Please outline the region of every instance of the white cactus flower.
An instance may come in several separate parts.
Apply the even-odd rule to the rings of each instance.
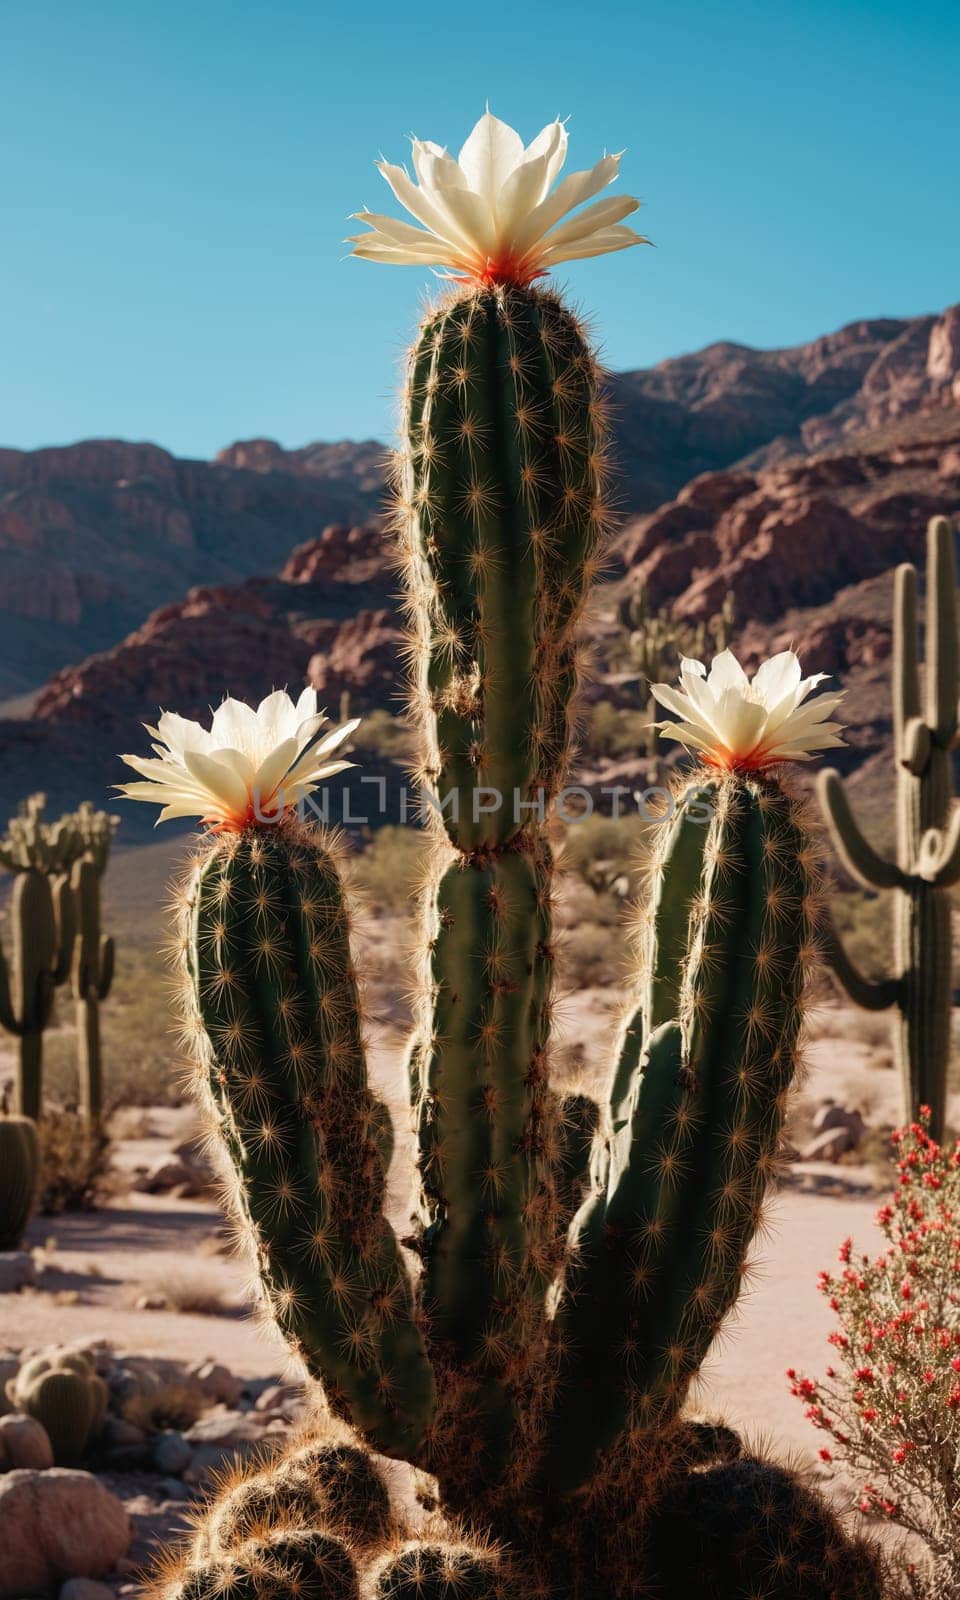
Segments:
[[[328,758],[358,726],[357,718],[329,731],[319,742],[314,742],[327,719],[317,708],[316,690],[307,687],[295,703],[283,689],[271,693],[255,708],[229,697],[214,711],[210,730],[173,712],[163,712],[156,728],[145,725],[155,742],[156,760],[127,754],[120,758],[146,780],[117,786],[126,798],[160,804],[163,808],[157,821],[195,815],[219,831],[238,831],[250,825],[275,822],[326,779],[354,764]]]
[[[828,675],[819,673],[803,680],[799,659],[793,651],[783,651],[762,663],[751,681],[731,651],[726,649],[713,660],[709,673],[703,663],[686,657],[681,662],[680,689],[659,683],[650,686],[657,701],[681,720],[657,724],[663,737],[674,739],[699,752],[709,764],[728,770],[756,771],[784,761],[807,760],[817,751],[842,745],[840,723],[826,720],[842,700],[842,692],[821,695],[804,705],[807,696]]]
[[[412,139],[415,183],[405,168],[381,160],[376,165],[399,201],[423,227],[366,210],[353,214],[371,230],[348,239],[356,256],[395,264],[447,266],[456,276],[477,282],[527,284],[561,262],[607,253],[650,241],[621,222],[641,205],[635,197],[623,196],[600,199],[565,222],[560,220],[604,189],[617,177],[621,155],[605,155],[592,169],[570,174],[553,187],[566,157],[567,133],[560,120],[547,125],[528,147],[515,130],[487,111],[479,120],[455,159],[434,142]]]

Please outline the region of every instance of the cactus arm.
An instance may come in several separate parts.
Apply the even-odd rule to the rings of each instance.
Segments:
[[[899,764],[913,776],[921,776],[929,763],[932,744],[931,732],[924,718],[919,715],[910,718],[904,726],[900,742]]]
[[[819,774],[817,785],[818,798],[826,819],[833,844],[844,866],[852,878],[866,888],[889,889],[903,887],[906,876],[896,863],[888,862],[875,851],[860,830],[851,812],[840,774],[834,769],[826,769]]]
[[[945,829],[933,828],[927,830],[923,836],[918,854],[917,871],[919,877],[938,888],[949,888],[960,882],[960,804],[955,803]]]
[[[61,875],[53,880],[52,887],[56,933],[56,947],[57,957],[53,977],[55,986],[60,987],[70,975],[76,934],[76,904],[67,875]]]
[[[255,1251],[268,1309],[282,1333],[324,1387],[333,1410],[353,1421],[378,1450],[406,1456],[415,1451],[433,1406],[432,1376],[413,1311],[410,1286],[395,1237],[383,1215],[382,1119],[367,1084],[359,1008],[340,880],[333,860],[311,831],[290,826],[262,838],[255,832],[215,843],[198,869],[184,932],[198,1020],[198,1088],[236,1174],[228,1190],[243,1232]]]
[[[115,967],[115,944],[113,938],[108,936],[102,936],[100,942],[98,968],[99,977],[96,986],[97,998],[102,1001],[107,998],[112,984]]]
[[[938,743],[947,749],[957,730],[958,693],[957,578],[953,531],[947,517],[935,517],[929,523],[926,608],[926,719]]]
[[[667,828],[666,840],[658,851],[649,912],[644,913],[645,926],[641,934],[648,947],[643,959],[640,1003],[625,1019],[618,1048],[611,1097],[614,1128],[623,1123],[645,1036],[655,1030],[664,1022],[678,1014],[683,962],[686,954],[691,907],[699,888],[707,831],[706,820],[700,820],[688,805],[691,794],[685,794]],[[703,785],[693,793],[701,801],[715,798],[716,785]],[[650,918],[658,933],[652,940]]]
[[[828,915],[824,915],[821,923],[819,943],[824,958],[839,985],[860,1008],[874,1012],[884,1010],[896,1003],[899,991],[898,981],[894,978],[875,980],[868,979],[856,966],[848,954],[832,920]]]
[[[11,970],[1,946],[0,948],[0,1025],[8,1032],[16,1036],[21,1035],[23,1023],[15,1008],[11,983]]]
[[[896,760],[903,760],[903,736],[910,722],[921,716],[920,678],[917,645],[917,570],[911,563],[903,563],[895,570],[893,605],[893,659],[892,682],[894,745]]]

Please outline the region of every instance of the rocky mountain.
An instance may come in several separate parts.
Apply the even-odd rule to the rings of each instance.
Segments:
[[[101,440],[29,452],[0,449],[0,701],[35,690],[56,669],[114,645],[156,607],[178,601],[191,586],[217,586],[279,570],[292,547],[317,537],[329,523],[362,523],[377,511],[382,497],[384,448],[376,442],[313,444],[289,452],[267,438],[235,443],[211,462],[180,460],[154,445]],[[810,343],[779,351],[759,351],[725,341],[646,370],[611,376],[620,503],[627,514],[647,512],[669,500],[692,478],[745,461],[752,470],[799,452],[823,451],[855,433],[909,413],[953,388],[960,365],[960,306],[939,316],[861,321]]]
[[[390,706],[398,693],[400,643],[393,575],[376,513],[381,493],[382,452],[377,445],[313,445],[291,453],[267,439],[232,445],[215,463],[181,462],[154,447],[95,442],[58,451],[0,453],[0,569],[7,648],[33,626],[47,653],[16,657],[25,683],[30,664],[62,652],[29,717],[0,723],[0,815],[29,787],[47,787],[53,806],[104,791],[124,774],[114,752],[137,744],[136,726],[165,704],[197,716],[227,691],[254,699],[274,684],[314,683],[334,716],[345,691],[358,711]],[[747,658],[793,642],[810,668],[843,677],[852,732],[847,762],[865,793],[884,782],[882,760],[889,737],[887,691],[891,567],[904,558],[921,558],[926,519],[935,512],[960,512],[960,308],[936,318],[860,323],[794,351],[754,352],[724,344],[614,381],[625,500],[634,508],[616,540],[614,572],[597,606],[598,696],[629,706],[637,692],[614,671],[610,651],[619,605],[640,584],[653,601],[693,620],[710,615],[729,589],[736,595],[739,649]],[[110,636],[80,665],[63,667],[64,638],[91,639],[99,628]],[[117,643],[116,620],[135,613],[135,626]],[[331,503],[346,508],[331,522],[322,509]]]
[[[153,445],[97,440],[66,447],[26,452],[0,449],[0,700],[33,689],[60,666],[115,644],[157,606],[180,598],[192,585],[222,583],[279,569],[292,547],[337,520],[361,521],[377,510],[382,492],[383,447],[372,442],[314,447],[309,470],[271,466],[266,455],[249,447],[257,465],[244,465],[242,445],[215,462],[181,460]]]

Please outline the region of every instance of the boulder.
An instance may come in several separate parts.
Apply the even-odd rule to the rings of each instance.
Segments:
[[[243,1390],[243,1384],[226,1366],[208,1359],[194,1364],[187,1368],[187,1378],[196,1383],[205,1396],[214,1404],[221,1404],[229,1408],[237,1407]]]
[[[151,1451],[152,1462],[155,1469],[164,1476],[177,1477],[190,1465],[193,1453],[191,1446],[180,1431],[168,1430],[159,1434],[154,1440]]]
[[[0,1480],[0,1597],[5,1600],[46,1592],[69,1578],[99,1578],[112,1571],[127,1551],[133,1533],[129,1517],[122,1503],[91,1474],[80,1470],[53,1468],[46,1471],[16,1470]]]
[[[90,1578],[76,1577],[67,1580],[60,1589],[58,1600],[114,1600],[114,1591],[107,1585]]]
[[[46,1470],[54,1465],[54,1455],[52,1445],[44,1426],[38,1419],[24,1415],[13,1414],[0,1417],[0,1470],[21,1469]]]
[[[854,1148],[860,1143],[866,1130],[866,1125],[862,1114],[858,1107],[848,1108],[828,1098],[821,1103],[814,1115],[812,1125],[815,1133],[831,1130],[843,1130],[850,1138],[850,1148]]]
[[[22,1287],[35,1285],[36,1280],[36,1272],[34,1260],[30,1252],[24,1251],[0,1251],[0,1294],[18,1292]]]

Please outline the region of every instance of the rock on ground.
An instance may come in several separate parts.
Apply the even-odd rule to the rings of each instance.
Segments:
[[[44,1470],[54,1466],[54,1458],[52,1444],[42,1422],[26,1415],[6,1415],[0,1418],[0,1471],[21,1469]]]
[[[0,1294],[18,1292],[22,1287],[34,1285],[36,1279],[36,1270],[32,1255],[26,1251],[0,1251]]]
[[[69,1577],[98,1578],[110,1573],[127,1551],[133,1530],[125,1507],[92,1474],[79,1470],[52,1468],[43,1472],[17,1469],[0,1479],[0,1527],[4,1531],[0,1551],[0,1597],[5,1600],[46,1592]]]

